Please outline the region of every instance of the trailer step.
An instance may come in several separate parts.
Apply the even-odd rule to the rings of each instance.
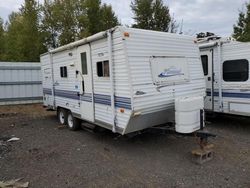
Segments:
[[[81,125],[82,129],[83,129],[89,132],[93,132],[91,133],[95,132],[96,125],[94,124],[89,123],[87,122],[83,122]]]

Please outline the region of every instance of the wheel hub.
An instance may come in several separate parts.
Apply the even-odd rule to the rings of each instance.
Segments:
[[[71,114],[69,115],[68,116],[68,126],[72,128],[73,126],[73,118]]]
[[[64,114],[65,113],[61,112],[59,114],[60,123],[64,124],[65,120]]]

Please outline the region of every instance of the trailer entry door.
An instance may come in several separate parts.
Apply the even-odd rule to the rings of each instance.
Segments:
[[[77,68],[79,71],[78,80],[80,79],[81,84],[80,89],[81,90],[80,95],[80,106],[82,120],[83,119],[93,122],[94,122],[94,117],[93,94],[92,75],[92,71],[90,53],[90,47],[87,43],[87,45],[79,46],[77,49]]]
[[[201,52],[201,58],[204,75],[206,82],[206,95],[204,105],[206,110],[213,110],[214,102],[214,94],[213,79],[214,81],[213,74],[213,50],[209,50],[207,51]]]

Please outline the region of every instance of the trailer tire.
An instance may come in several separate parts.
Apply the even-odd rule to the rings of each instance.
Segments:
[[[57,117],[60,124],[65,125],[67,124],[67,114],[66,110],[62,108],[58,108],[57,111]]]
[[[67,125],[69,129],[69,130],[74,131],[78,130],[80,128],[81,124],[81,120],[77,118],[74,117],[70,111],[68,111],[67,118]]]

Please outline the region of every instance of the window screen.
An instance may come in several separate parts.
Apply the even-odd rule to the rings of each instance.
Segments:
[[[67,76],[67,67],[65,66],[61,67],[60,68],[60,75],[62,78],[66,78]]]
[[[110,76],[109,69],[109,61],[99,61],[101,62],[97,62],[97,73],[98,77],[108,77]]]
[[[87,73],[87,59],[86,52],[82,53],[81,52],[81,56],[82,70],[82,74],[86,75]]]
[[[244,59],[241,59],[237,60],[233,60],[225,61],[223,64],[223,80],[229,82],[240,82],[248,80],[249,74],[249,65],[248,60]]]
[[[203,70],[205,76],[209,75],[208,74],[208,56],[206,55],[202,55],[201,58]]]

